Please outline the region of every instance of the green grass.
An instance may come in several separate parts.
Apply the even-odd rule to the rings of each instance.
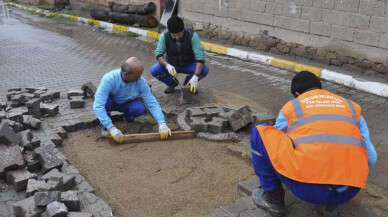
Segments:
[[[106,29],[104,27],[98,26],[98,29],[101,30]]]
[[[129,37],[138,37],[139,35],[139,34],[131,32],[127,32],[126,36],[127,35]]]
[[[81,10],[84,12],[90,14],[91,13],[91,9],[89,8],[85,8]]]
[[[92,22],[88,22],[88,25],[93,26],[95,24]]]
[[[48,15],[50,16],[46,16],[46,18],[54,19],[61,20],[69,20],[67,19],[69,18],[60,16]]]

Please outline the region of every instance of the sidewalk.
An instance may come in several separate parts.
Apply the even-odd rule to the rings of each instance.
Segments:
[[[377,95],[379,96],[388,97],[388,80],[381,80],[378,82],[374,81],[368,76],[350,74],[332,67],[325,68],[317,66],[314,66],[318,64],[305,60],[299,61],[291,60],[291,58],[282,56],[280,57],[276,57],[269,55],[248,51],[245,49],[239,49],[210,42],[201,42],[206,51],[229,56],[253,62],[272,66],[294,72],[298,72],[306,70],[312,72],[322,79],[353,88]],[[37,13],[43,14],[46,16],[61,16],[75,21],[92,24],[113,32],[132,32],[148,38],[159,39],[160,33],[151,30],[147,30],[115,24],[105,22],[66,14],[56,13],[51,13],[46,10],[38,9],[34,7],[28,7],[13,3],[10,4],[24,10],[31,11]]]

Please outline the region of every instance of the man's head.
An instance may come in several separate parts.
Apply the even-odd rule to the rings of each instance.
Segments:
[[[144,67],[141,62],[137,57],[131,57],[122,64],[121,69],[121,74],[122,80],[126,83],[134,82],[135,81],[140,80],[142,74],[144,70]]]
[[[312,89],[322,89],[322,86],[320,81],[318,77],[314,74],[308,71],[301,71],[293,77],[291,84],[291,93],[296,97],[306,91]]]
[[[184,23],[182,19],[177,16],[172,16],[167,22],[167,28],[173,39],[178,41],[182,40],[184,32]]]

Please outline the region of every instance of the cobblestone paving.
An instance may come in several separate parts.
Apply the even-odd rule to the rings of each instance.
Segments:
[[[120,35],[104,32],[96,28],[69,21],[42,18],[14,8],[8,8],[7,14],[0,4],[0,99],[5,98],[6,90],[13,87],[33,87],[44,86],[51,90],[57,90],[61,92],[61,99],[65,98],[67,91],[79,88],[88,81],[98,85],[102,76],[107,72],[120,66],[122,62],[131,56],[139,56],[145,66],[145,71],[143,75],[152,85],[152,91],[163,107],[170,101],[179,97],[179,91],[167,96],[162,93],[164,86],[150,76],[149,69],[155,62],[153,53],[156,43],[143,38],[139,40]],[[292,73],[270,67],[212,54],[207,54],[207,60],[210,70],[209,76],[199,83],[200,94],[194,97],[202,97],[202,103],[213,100],[208,95],[212,90],[231,93],[261,104],[276,115],[282,105],[291,98],[289,90]],[[369,180],[379,185],[388,193],[388,99],[327,82],[323,82],[324,88],[356,101],[362,106],[364,116],[370,128],[372,141],[379,152],[378,163],[371,173]],[[70,109],[68,101],[63,100],[59,103],[61,111],[57,118],[45,119],[42,128],[46,130],[34,134],[44,136],[51,135],[51,131],[64,124],[71,125],[82,120],[93,121],[94,117],[91,107],[91,100],[87,101],[85,107],[80,109]],[[211,216],[267,216],[264,212],[253,207],[249,197],[243,197],[231,205],[227,205],[216,210]],[[301,202],[288,194],[286,199],[290,216],[320,216],[313,212],[313,205]],[[0,216],[12,216],[12,210],[9,204],[21,198],[17,193],[10,194],[11,190],[0,193]],[[367,206],[359,205],[347,205],[340,208],[349,216],[371,216]],[[371,197],[367,200],[377,200]]]

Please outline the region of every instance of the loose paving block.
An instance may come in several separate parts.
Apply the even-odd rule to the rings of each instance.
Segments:
[[[40,94],[40,98],[42,102],[52,102],[54,99],[53,93],[51,92],[47,92],[43,94]]]
[[[86,206],[86,210],[88,210],[92,212],[93,216],[109,217],[113,216],[112,211],[108,204],[98,197],[93,194],[86,192],[85,192],[81,195],[84,197],[93,198],[93,201],[89,200],[89,199],[85,201],[84,199],[83,202],[87,202],[89,201],[89,204],[85,204]],[[82,199],[80,195],[81,201]]]
[[[247,114],[243,116],[242,119],[244,121],[245,125],[250,124],[248,123],[252,123],[251,114]]]
[[[6,145],[10,145],[12,144],[19,145],[21,140],[22,139],[20,135],[16,134],[9,126],[7,121],[2,121],[0,124],[0,143],[2,143]]]
[[[249,107],[250,106],[245,106],[235,111],[230,117],[229,115],[228,120],[234,132],[242,128],[248,124],[251,123],[251,115],[250,117],[251,111]]]
[[[23,158],[25,161],[27,165],[27,168],[29,172],[35,172],[39,171],[42,167],[40,163],[37,159],[33,158],[32,153],[28,151],[26,151],[23,155],[22,153]]]
[[[23,124],[23,115],[24,111],[20,109],[12,109],[6,114],[8,115],[8,119],[19,123],[22,124]]]
[[[43,115],[47,115],[46,114],[51,117],[53,117],[58,114],[59,110],[59,105],[53,104],[51,104],[41,103],[40,108]]]
[[[52,92],[54,100],[55,99],[60,98],[60,92],[58,91],[54,91],[55,92]]]
[[[33,196],[32,196],[20,201],[14,203],[13,205],[14,215],[17,217],[38,217],[44,212],[44,208],[35,206],[35,201]]]
[[[29,128],[35,129],[39,129],[41,127],[42,121],[38,119],[33,117],[30,115],[23,115],[23,125],[25,129],[31,129]]]
[[[42,170],[44,173],[50,170],[55,168],[59,168],[63,165],[64,161],[63,159],[59,159],[57,156],[58,150],[56,149],[54,144],[49,144],[51,145],[40,146],[42,147],[36,148],[33,152],[33,157],[39,160],[42,166]]]
[[[46,210],[43,214],[42,212],[42,217],[66,217],[68,212],[67,208],[65,205],[65,204],[55,201],[47,205]]]
[[[33,138],[33,136],[32,132],[28,129],[29,130],[25,130],[18,133],[21,137],[20,146],[25,148],[25,150],[32,150],[32,147],[31,142]]]
[[[17,133],[24,130],[24,129],[23,125],[19,123],[8,119],[5,119],[1,122],[6,122],[11,129],[16,133]]]
[[[15,107],[13,108],[20,106],[23,98],[21,94],[20,96],[19,94],[17,95],[12,95],[11,98],[11,107]]]
[[[223,112],[221,108],[219,107],[215,107],[216,106],[212,107],[204,107],[203,110],[206,114],[208,120],[210,120],[214,117],[218,117],[220,113],[222,113]]]
[[[24,167],[25,163],[19,146],[14,146],[8,147],[0,145],[0,177],[4,177],[6,172],[14,169],[18,169]]]
[[[40,106],[41,100],[40,98],[35,98],[37,99],[32,99],[27,102],[26,101],[26,105],[28,109],[28,113],[29,115],[33,115],[35,118],[39,118],[43,115],[42,114]]]
[[[66,191],[68,192],[63,192],[61,193],[60,202],[64,203],[70,212],[71,211],[80,211],[80,199],[78,196],[78,195],[77,191]]]
[[[90,213],[87,213],[73,212],[69,212],[67,217],[92,217],[94,216]]]
[[[23,89],[19,87],[13,87],[15,88],[11,88],[6,91],[8,92],[20,91]]]
[[[86,96],[86,92],[82,90],[70,90],[69,92],[68,90],[67,97],[69,99],[71,99],[72,96],[81,96],[85,97]]]
[[[79,108],[84,107],[85,103],[85,101],[82,96],[71,96],[70,105],[71,108]]]
[[[252,204],[254,203],[249,203],[242,198],[239,198],[234,204],[226,206],[222,206],[221,209],[227,213],[232,216],[239,216],[239,214],[243,212],[248,210],[252,210],[258,207]]]
[[[26,92],[31,93],[35,92],[36,90],[36,88],[31,87],[28,87],[24,88]]]
[[[30,179],[37,179],[37,175],[33,173],[31,173],[25,168],[22,169],[10,171],[6,173],[6,179],[8,183],[12,183],[14,185],[15,189],[15,191],[19,192],[25,190],[26,190],[28,181]]]
[[[187,108],[186,111],[186,117],[206,117],[206,112],[205,112],[199,108]]]
[[[35,98],[41,98],[41,95],[45,94],[47,91],[43,90],[38,90],[38,89],[32,93],[35,94]]]
[[[39,139],[33,138],[33,140],[31,142],[32,149],[36,149],[36,148],[40,147],[41,141]]]
[[[27,197],[33,196],[36,192],[49,191],[62,191],[63,182],[61,178],[58,182],[52,181],[46,183],[44,180],[41,180],[29,179],[27,183],[27,187],[26,192]]]
[[[205,121],[206,120],[206,116],[204,117],[190,117],[191,121],[191,126],[192,130],[196,131],[197,132],[206,132],[207,130],[208,125],[207,124]]]
[[[21,95],[22,97],[21,104],[24,105],[29,101],[34,98],[35,98],[35,94],[29,93],[22,93]]]
[[[232,122],[229,121],[230,124],[234,132],[235,131],[236,131],[242,128],[246,125],[243,119],[238,119]]]
[[[81,86],[83,87],[81,89],[85,92],[89,94],[90,96],[94,98],[94,96],[97,90],[97,87],[92,84],[92,82],[88,81],[90,82],[88,82]]]
[[[23,91],[12,91],[6,94],[6,96],[7,100],[10,101],[11,101],[11,97],[14,95],[19,95],[23,93]]]
[[[207,131],[215,134],[220,133],[221,133],[225,132],[228,122],[227,120],[223,118],[213,117],[212,120],[213,121],[207,122]]]
[[[59,202],[61,198],[61,192],[57,191],[47,191],[43,192],[36,192],[34,195],[35,205],[38,206],[46,206],[51,203],[55,201]]]
[[[41,177],[42,180],[49,181],[51,180],[56,181],[60,180],[62,177],[63,181],[63,189],[65,190],[69,190],[73,188],[76,184],[76,180],[74,175],[61,173],[58,169],[52,169],[51,171]]]

